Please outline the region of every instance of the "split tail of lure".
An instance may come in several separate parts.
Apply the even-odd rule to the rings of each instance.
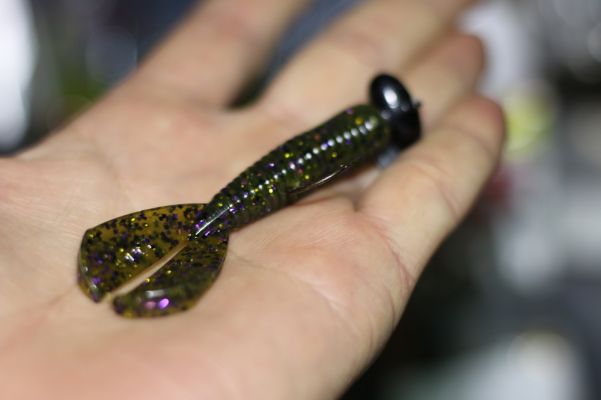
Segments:
[[[202,219],[203,204],[187,204],[154,208],[122,216],[101,224],[87,231],[82,242],[79,255],[78,283],[86,294],[97,303],[113,291],[159,262],[172,256],[159,270],[131,291],[114,298],[113,305],[116,312],[127,317],[140,317],[166,315],[186,309],[193,305],[214,281],[219,273],[226,254],[228,239],[228,233],[215,233],[209,236],[190,239],[190,234],[196,222]]]

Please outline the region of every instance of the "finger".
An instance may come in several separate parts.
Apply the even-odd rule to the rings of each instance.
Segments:
[[[408,68],[405,82],[413,96],[422,103],[420,113],[425,131],[434,126],[450,107],[472,91],[482,70],[484,62],[484,53],[480,40],[473,36],[462,34],[454,34],[433,49]],[[285,126],[269,134],[265,134],[265,129],[251,129],[253,137],[250,141],[253,151],[249,151],[248,143],[239,153],[244,155],[237,159],[234,170],[239,170],[265,152],[290,136],[294,127]],[[351,178],[338,181],[335,185],[325,188],[312,195],[312,199],[343,195],[355,199],[379,174],[381,170],[372,165]],[[270,120],[270,116],[262,116]],[[307,128],[303,126],[299,130]]]
[[[159,89],[168,89],[182,95],[191,97],[212,105],[225,105],[233,100],[243,85],[256,73],[268,56],[282,32],[294,16],[303,8],[307,1],[256,0],[213,1],[204,2],[148,60],[141,68],[135,80],[146,86],[149,81],[159,85]]]
[[[444,237],[454,228],[467,211],[498,162],[503,140],[504,125],[501,110],[492,102],[476,96],[467,100],[454,109],[435,131],[393,164],[375,181],[362,197],[358,206],[360,211],[371,219],[389,240],[392,249],[408,272],[415,278]]]
[[[485,65],[485,57],[483,45],[480,39],[470,34],[457,33],[436,47],[426,55],[416,62],[407,67],[406,84],[412,96],[420,102],[421,106],[419,111],[425,133],[438,122],[452,106],[473,91],[479,80]]]
[[[448,108],[452,104],[472,91],[482,71],[484,62],[484,52],[480,40],[474,36],[463,34],[454,34],[430,51],[409,67],[403,82],[408,88],[414,98],[421,102],[420,115],[426,129],[435,124]],[[251,144],[256,150],[256,154],[248,156],[253,158],[271,148],[278,143],[290,137],[296,130],[300,131],[312,127],[308,123],[296,120],[290,121],[283,121],[273,131],[266,135],[264,125],[273,123],[271,115],[251,110],[247,111],[255,117],[257,128],[252,128],[247,131],[252,137]],[[366,92],[369,82],[369,78],[362,82],[356,82],[352,85],[361,88]],[[241,164],[248,163],[251,158],[238,160]],[[328,106],[330,116],[336,109]],[[249,147],[245,143],[246,153],[253,153],[248,151]],[[367,100],[364,95],[362,102]],[[243,122],[248,125],[248,119]]]
[[[448,29],[455,16],[465,7],[469,0],[425,1],[405,0],[401,1],[370,1],[350,12],[297,57],[293,63],[278,77],[263,99],[262,104],[274,116],[314,122],[326,117],[329,110],[343,107],[363,98],[365,91],[357,82],[367,82],[375,73],[383,71],[398,72],[433,43],[435,39]]]

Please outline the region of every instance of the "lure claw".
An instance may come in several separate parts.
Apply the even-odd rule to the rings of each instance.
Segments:
[[[127,317],[150,317],[167,315],[190,308],[204,293],[216,279],[221,269],[226,254],[228,239],[226,234],[216,234],[205,238],[190,241],[172,258],[154,274],[130,292],[116,297],[113,302],[114,309],[117,313]]]
[[[170,253],[177,246],[187,240],[195,221],[201,218],[204,204],[186,204],[154,208],[125,215],[103,223],[85,232],[79,252],[78,284],[86,295],[96,302],[101,301],[106,295],[146,270]]]

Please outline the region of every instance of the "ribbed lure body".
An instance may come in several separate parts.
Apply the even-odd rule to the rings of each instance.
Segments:
[[[373,106],[361,105],[346,110],[319,126],[289,140],[269,153],[243,172],[216,195],[206,207],[207,218],[197,222],[197,235],[202,236],[210,235],[217,230],[227,231],[244,226],[293,202],[329,177],[340,171],[362,163],[379,153],[390,143],[390,128]]]
[[[230,232],[288,205],[350,168],[371,159],[392,143],[402,149],[418,138],[420,129],[417,109],[404,87],[394,78],[382,75],[375,78],[371,87],[371,104],[349,108],[321,125],[289,140],[273,150],[248,168],[217,193],[209,203],[166,206],[137,212],[113,219],[86,231],[81,246],[79,259],[78,282],[84,292],[95,301],[99,301],[106,295],[157,263],[167,260],[156,272],[132,290],[114,298],[113,305],[116,312],[126,317],[150,317],[170,314],[190,308],[216,279],[225,259]]]

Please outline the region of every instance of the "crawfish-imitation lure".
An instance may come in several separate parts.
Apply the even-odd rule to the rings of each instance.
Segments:
[[[168,260],[161,268],[128,293],[117,295],[113,301],[114,310],[125,317],[150,317],[170,314],[190,308],[217,278],[225,258],[230,233],[295,201],[351,168],[366,162],[392,146],[401,149],[416,141],[420,134],[420,124],[417,105],[400,82],[389,75],[379,75],[372,81],[370,89],[370,104],[349,108],[317,127],[290,139],[266,155],[244,171],[214,196],[209,203],[172,205],[135,212],[103,223],[85,232],[79,255],[78,283],[87,296],[98,303],[105,296],[160,261]]]

